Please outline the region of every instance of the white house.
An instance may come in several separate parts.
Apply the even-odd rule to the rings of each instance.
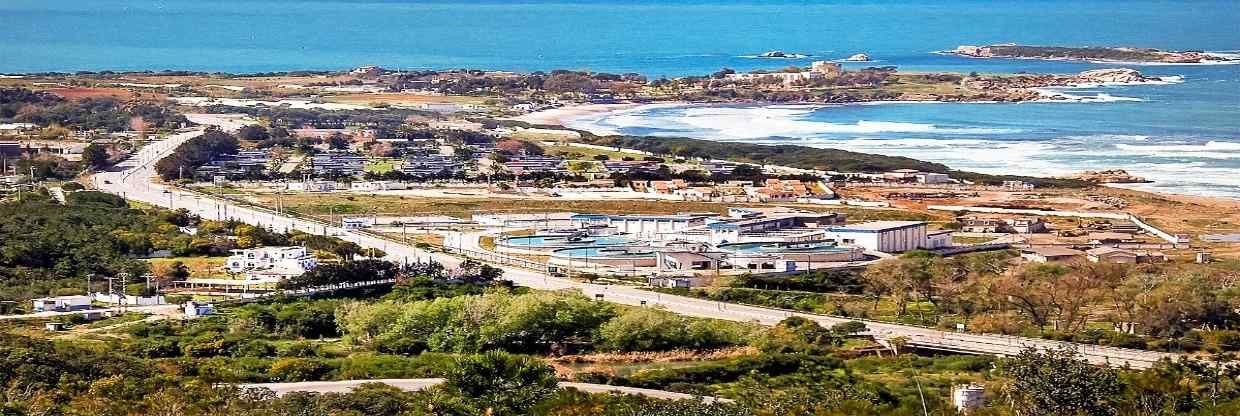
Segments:
[[[317,259],[303,247],[263,247],[247,250],[234,250],[232,255],[227,258],[224,268],[233,273],[244,273],[251,280],[261,280],[276,281],[298,276],[317,266]]]
[[[201,303],[193,301],[189,301],[184,304],[184,313],[187,318],[194,318],[214,314],[215,311],[213,305],[209,303]]]

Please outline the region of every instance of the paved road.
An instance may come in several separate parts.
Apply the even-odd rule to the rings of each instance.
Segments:
[[[390,260],[404,262],[431,259],[453,268],[462,260],[450,255],[423,251],[407,245],[370,235],[246,206],[204,195],[198,195],[152,183],[154,172],[151,166],[161,157],[170,153],[177,145],[199,133],[192,131],[175,135],[145,147],[135,156],[111,171],[98,174],[93,178],[96,188],[130,199],[164,207],[184,209],[207,219],[230,219],[283,231],[295,229],[315,234],[332,235],[365,247],[377,248],[387,253]],[[998,335],[957,333],[912,326],[866,321],[870,334],[881,342],[897,338],[905,340],[907,346],[977,354],[1013,355],[1028,347],[1043,349],[1069,347],[1077,350],[1088,361],[1094,364],[1145,368],[1165,357],[1177,357],[1172,354]],[[801,316],[829,325],[853,320],[661,294],[630,287],[589,284],[551,276],[520,268],[501,266],[505,271],[505,277],[517,284],[537,289],[558,290],[562,289],[579,290],[589,297],[626,305],[657,305],[675,313],[692,316],[738,321],[755,321],[768,326],[790,316]]]
[[[269,388],[277,395],[283,395],[292,392],[341,393],[351,391],[364,383],[383,383],[407,391],[419,391],[443,383],[445,379],[439,378],[427,378],[423,379],[381,379],[336,381],[240,384],[242,388]],[[590,393],[613,393],[639,395],[660,399],[694,399],[700,397],[706,402],[732,402],[732,400],[712,397],[704,397],[681,393],[658,390],[585,383],[561,382],[559,386],[565,388],[573,388]]]

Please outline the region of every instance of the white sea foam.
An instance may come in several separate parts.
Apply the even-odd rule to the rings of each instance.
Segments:
[[[1189,137],[1163,137],[1151,135],[1102,133],[1047,137],[1034,133],[1028,138],[1018,135],[1024,131],[996,126],[950,126],[933,123],[875,119],[880,116],[867,111],[865,119],[823,121],[839,104],[815,105],[784,104],[768,106],[662,106],[656,108],[640,108],[611,113],[595,118],[586,126],[573,126],[590,130],[602,128],[623,131],[630,129],[650,129],[656,135],[697,137],[713,140],[768,144],[789,144],[909,157],[943,163],[958,169],[995,174],[1021,174],[1039,176],[1062,176],[1089,170],[1122,168],[1157,182],[1143,185],[1141,189],[1208,195],[1240,195],[1240,176],[1235,164],[1240,158],[1240,143],[1221,138],[1210,141]],[[1087,91],[1069,90],[1068,95],[1091,96],[1081,101],[1124,100],[1096,90]]]
[[[1062,139],[1086,141],[1086,142],[1098,140],[1109,141],[1147,141],[1150,136],[1142,135],[1107,134],[1097,134],[1093,135],[1078,135],[1064,136]]]
[[[1093,102],[1098,103],[1121,102],[1136,102],[1145,101],[1144,99],[1135,97],[1114,96],[1110,94],[1101,92],[1091,96],[1087,95],[1071,94],[1058,88],[1033,88],[1032,90],[1047,98],[1041,99],[1035,101],[1042,102]]]
[[[1163,158],[1172,158],[1225,159],[1240,159],[1240,143],[1232,142],[1209,141],[1201,144],[1161,144],[1139,145],[1119,143],[1115,145],[1116,149],[1129,154]],[[1227,168],[1234,173],[1237,169]]]
[[[626,128],[646,128],[697,132],[697,135],[726,140],[749,140],[773,137],[806,137],[828,134],[922,133],[932,133],[948,135],[975,134],[1005,134],[1019,131],[1008,129],[959,127],[942,127],[931,124],[892,121],[860,120],[850,124],[809,120],[805,117],[821,107],[806,105],[782,105],[761,107],[734,107],[718,106],[688,107],[662,115],[651,115],[647,113],[631,112],[617,114],[597,120],[591,124],[605,130],[618,130]]]

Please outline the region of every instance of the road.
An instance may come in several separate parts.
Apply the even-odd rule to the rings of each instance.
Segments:
[[[386,379],[302,382],[240,384],[241,388],[264,388],[271,389],[277,396],[294,392],[342,393],[350,391],[365,383],[383,383],[407,391],[419,391],[443,383],[445,379],[439,378],[426,378],[422,379]],[[639,395],[660,399],[694,399],[699,397],[706,402],[732,402],[732,400],[706,396],[706,397],[668,391],[585,383],[561,382],[559,386],[565,388],[574,388],[581,391],[591,393],[613,393]]]
[[[175,315],[181,312],[180,305],[153,305],[151,306],[135,306],[113,307],[72,311],[54,311],[15,315],[0,315],[0,320],[18,320],[27,319],[50,318],[60,316],[90,313],[119,312],[135,312],[148,313],[158,315]]]
[[[200,131],[190,131],[174,135],[145,147],[136,155],[110,171],[97,174],[93,179],[95,188],[133,200],[169,208],[183,209],[207,219],[231,219],[280,231],[299,230],[310,233],[333,236],[356,243],[363,247],[384,250],[390,260],[401,262],[434,260],[450,268],[459,264],[462,260],[449,254],[427,252],[402,243],[305,219],[294,218],[269,210],[254,208],[206,195],[199,195],[153,183],[155,161],[173,151],[177,145],[197,135]],[[999,335],[958,333],[928,328],[863,320],[874,338],[885,343],[897,338],[911,347],[976,354],[1013,355],[1026,348],[1073,348],[1085,359],[1097,365],[1128,366],[1135,368],[1148,368],[1162,358],[1178,356],[1173,354]],[[754,321],[766,325],[772,325],[790,316],[802,316],[827,326],[856,319],[810,314],[661,294],[632,287],[589,284],[516,267],[498,266],[504,269],[506,278],[517,284],[537,289],[552,290],[577,290],[592,298],[631,306],[660,306],[671,312],[691,316],[737,321]],[[197,122],[212,122],[199,118]],[[241,124],[234,122],[228,128]]]

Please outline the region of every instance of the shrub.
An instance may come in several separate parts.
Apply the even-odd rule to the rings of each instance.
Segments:
[[[268,371],[269,376],[276,381],[290,382],[293,381],[310,381],[319,380],[326,374],[331,371],[331,367],[319,360],[302,358],[283,358],[272,363]]]
[[[637,308],[628,310],[600,327],[596,345],[601,349],[611,351],[663,351],[677,349],[711,349],[748,344],[752,333],[756,330],[753,326],[729,322],[686,318],[664,311],[647,308]]]
[[[283,357],[292,357],[305,358],[320,357],[322,353],[321,349],[315,344],[308,342],[295,342],[278,349],[278,356]]]

